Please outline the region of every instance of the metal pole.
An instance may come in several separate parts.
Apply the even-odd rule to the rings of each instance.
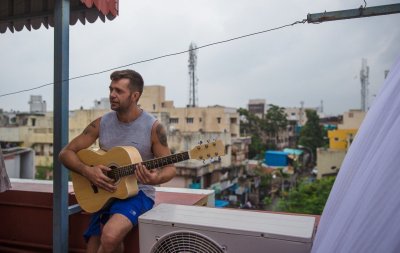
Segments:
[[[54,147],[53,158],[53,171],[54,175],[53,184],[53,252],[58,253],[68,253],[68,217],[69,213],[68,206],[68,170],[58,161],[58,155],[61,150],[68,142],[68,123],[69,77],[69,30],[70,8],[69,0],[55,0],[54,13],[54,104],[53,141]]]
[[[353,9],[337,11],[320,13],[310,14],[307,15],[307,23],[319,23],[329,21],[348,19],[366,17],[391,14],[400,13],[400,4],[392,4],[390,5],[386,5],[370,7],[361,7],[357,9]]]

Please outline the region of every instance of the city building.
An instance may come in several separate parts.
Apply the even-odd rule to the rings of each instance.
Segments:
[[[266,100],[264,99],[250,99],[248,105],[248,111],[253,114],[259,117],[260,118],[264,118],[265,114],[267,110]]]
[[[337,174],[340,168],[349,147],[356,136],[358,130],[361,125],[366,113],[360,110],[351,110],[344,113],[342,117],[342,122],[337,125],[337,129],[332,130],[328,130],[329,148],[321,148],[317,149],[317,179],[328,175]]]
[[[344,112],[343,115],[343,122],[342,124],[338,124],[338,129],[359,129],[361,125],[361,124],[364,119],[366,115],[366,112],[357,109],[353,109],[346,112]]]

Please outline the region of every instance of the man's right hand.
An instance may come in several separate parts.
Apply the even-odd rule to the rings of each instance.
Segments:
[[[114,180],[106,176],[106,172],[111,171],[111,169],[105,166],[101,165],[96,165],[98,166],[89,167],[87,166],[84,171],[85,171],[84,176],[94,184],[94,185],[99,187],[107,191],[111,192],[115,192],[117,188],[114,184]]]

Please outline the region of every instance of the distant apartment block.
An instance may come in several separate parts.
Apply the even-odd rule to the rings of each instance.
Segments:
[[[317,178],[321,178],[323,176],[332,174],[336,174],[339,170],[346,154],[351,144],[356,136],[358,130],[361,125],[366,113],[360,110],[351,110],[344,113],[342,119],[343,119],[341,124],[338,124],[338,129],[328,131],[329,144],[329,148],[321,148],[317,150],[317,165],[318,171]]]
[[[329,148],[331,149],[340,150],[347,150],[350,146],[358,130],[359,129],[339,129],[337,130],[332,130],[328,131],[329,144]]]
[[[250,99],[248,105],[248,111],[253,114],[259,117],[260,118],[264,118],[267,109],[266,100],[264,99]]]
[[[317,179],[319,179],[324,176],[337,174],[340,168],[346,154],[347,150],[337,149],[332,149],[318,148],[317,151],[317,171],[318,169],[317,175]]]
[[[343,114],[343,123],[338,125],[338,129],[359,129],[366,115],[366,112],[359,110],[355,110],[353,109]]]
[[[145,86],[142,96],[139,101],[140,106],[145,110],[151,113],[161,121],[166,127],[168,131],[168,142],[173,152],[185,151],[195,147],[200,141],[205,142],[208,140],[220,139],[224,142],[226,155],[221,157],[221,161],[200,161],[190,160],[176,164],[178,176],[166,184],[166,186],[191,187],[209,188],[211,185],[219,184],[223,176],[221,172],[227,168],[238,171],[230,174],[235,175],[240,174],[239,170],[243,169],[246,157],[242,156],[243,160],[239,162],[235,160],[235,164],[240,163],[242,166],[232,166],[232,143],[242,141],[244,146],[248,146],[247,141],[240,139],[240,124],[239,115],[236,109],[217,105],[205,107],[187,107],[175,108],[173,101],[165,100],[165,87],[160,85],[153,85],[151,86]],[[233,180],[230,177],[225,180]],[[235,155],[234,159],[238,159]]]
[[[46,113],[47,108],[46,101],[42,100],[42,96],[40,95],[32,95],[31,94],[29,103],[30,107],[30,113]]]
[[[314,110],[315,112],[315,108],[310,108],[292,107],[285,107],[284,110],[287,116],[287,119],[290,121],[295,121],[299,126],[303,126],[305,125],[307,121],[306,110]]]

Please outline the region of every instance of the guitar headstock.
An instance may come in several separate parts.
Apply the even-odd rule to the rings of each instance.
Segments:
[[[208,141],[205,143],[197,146],[189,151],[190,157],[192,159],[205,160],[211,158],[219,157],[225,155],[225,148],[223,142],[220,140],[217,140],[213,141]]]

